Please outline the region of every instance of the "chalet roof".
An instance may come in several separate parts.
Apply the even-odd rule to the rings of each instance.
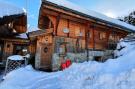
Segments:
[[[26,10],[22,8],[17,7],[8,3],[7,3],[0,1],[0,18],[2,18],[6,16],[17,15],[21,14],[25,14],[26,12]]]
[[[113,26],[121,28],[126,31],[130,32],[134,32],[135,30],[135,26],[128,24],[124,22],[120,21],[116,19],[111,18],[104,15],[91,10],[86,9],[82,8],[81,7],[70,2],[66,0],[42,0],[43,3],[47,3],[61,9],[72,12],[73,13],[83,16],[87,18],[94,19],[94,20],[102,22],[109,26]]]
[[[22,39],[28,39],[28,37],[26,33],[23,33],[18,35],[15,37]]]

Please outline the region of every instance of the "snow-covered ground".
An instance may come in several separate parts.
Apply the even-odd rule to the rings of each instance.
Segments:
[[[83,63],[73,63],[71,67],[63,71],[56,72],[50,73],[42,72],[34,70],[30,65],[25,67],[26,68],[21,68],[11,72],[5,76],[5,80],[0,84],[0,89],[135,89],[135,59],[134,61],[135,53],[135,46],[134,44],[135,42],[125,42],[121,41],[118,45],[117,49],[120,51],[116,51],[115,54],[117,56],[121,56],[116,59],[110,59],[104,63],[100,63],[92,61]]]

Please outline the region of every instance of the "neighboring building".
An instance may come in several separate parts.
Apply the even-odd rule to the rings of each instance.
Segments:
[[[126,36],[127,34],[135,31],[135,27],[120,21],[110,18],[98,13],[81,8],[65,0],[42,0],[42,2],[39,13],[39,17],[38,26],[41,30],[34,31],[29,33],[29,34],[31,41],[31,51],[34,55],[35,54],[36,65],[35,65],[37,69],[50,69],[55,70],[59,69],[60,65],[64,60],[65,59],[69,58],[73,61],[77,61],[82,62],[88,60],[92,60],[94,59],[100,61],[107,59],[107,58],[112,56],[112,52],[115,48],[116,47],[116,43],[122,38]]]
[[[27,35],[25,33],[27,30],[27,18],[26,13],[24,9],[20,8],[17,7],[6,3],[0,2],[0,62],[4,64],[8,56],[16,54],[19,54],[20,51],[22,51],[22,49],[27,48],[28,45],[30,41],[28,39]]]

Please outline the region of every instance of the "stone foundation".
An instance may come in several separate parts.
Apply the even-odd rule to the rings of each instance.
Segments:
[[[65,57],[64,58],[64,62],[66,59],[70,59],[72,62],[81,63],[87,61],[91,61],[96,60],[93,58],[97,57],[101,57],[101,61],[103,61],[107,59],[112,58],[112,56],[113,50],[107,50],[105,51],[89,51],[89,57],[87,60],[87,53],[86,52],[84,53],[67,53]],[[53,55],[52,64],[52,70],[55,71],[60,69],[60,64],[61,66],[62,61],[59,54],[58,53],[54,53]]]

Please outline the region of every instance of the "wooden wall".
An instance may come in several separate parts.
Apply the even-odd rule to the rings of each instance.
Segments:
[[[4,43],[3,56],[3,60],[5,60],[6,62],[7,57],[13,54],[13,46],[12,42],[9,42],[5,41]]]
[[[28,45],[28,49],[30,53],[34,56],[35,56],[36,50],[36,42],[32,43],[31,43],[29,47]]]
[[[36,50],[36,58],[35,56],[36,61],[35,59],[36,63],[35,61],[36,65],[35,63],[36,68],[40,69],[39,68],[43,69],[41,68],[46,69],[51,69],[51,60],[50,59],[52,58],[53,48],[53,41],[52,34],[48,34],[46,35],[42,35],[37,37]],[[47,51],[46,49],[47,47]]]
[[[17,18],[16,19],[14,22],[14,30],[15,28],[18,33],[23,33],[27,31],[27,16],[25,15],[22,16]]]
[[[89,32],[87,32],[89,29],[90,36],[88,42],[88,48],[91,49],[99,50],[103,50],[107,49],[108,45],[109,42],[115,42],[115,43],[121,38],[127,35],[128,32],[123,31],[120,29],[114,27],[110,27],[106,25],[100,24],[95,22],[91,22],[91,20],[87,21],[86,18],[84,21],[84,17],[66,12],[62,11],[64,10],[59,10],[50,6],[51,7],[43,5],[42,6],[40,11],[39,22],[39,28],[43,26],[40,25],[44,25],[44,24],[42,20],[44,17],[45,16],[46,16],[52,21],[54,29],[53,34],[54,32],[54,36],[69,38],[76,39],[76,41],[78,37],[78,33],[82,33],[84,35],[81,38],[81,39],[83,43],[83,47],[84,45],[86,49],[86,34]],[[69,29],[69,33],[67,34],[66,35],[63,31],[63,29],[67,28]],[[87,27],[87,24],[89,24],[89,27]],[[113,41],[112,40],[112,38],[114,38]],[[53,9],[53,10],[50,9],[54,8]],[[114,34],[115,32],[115,36]]]

